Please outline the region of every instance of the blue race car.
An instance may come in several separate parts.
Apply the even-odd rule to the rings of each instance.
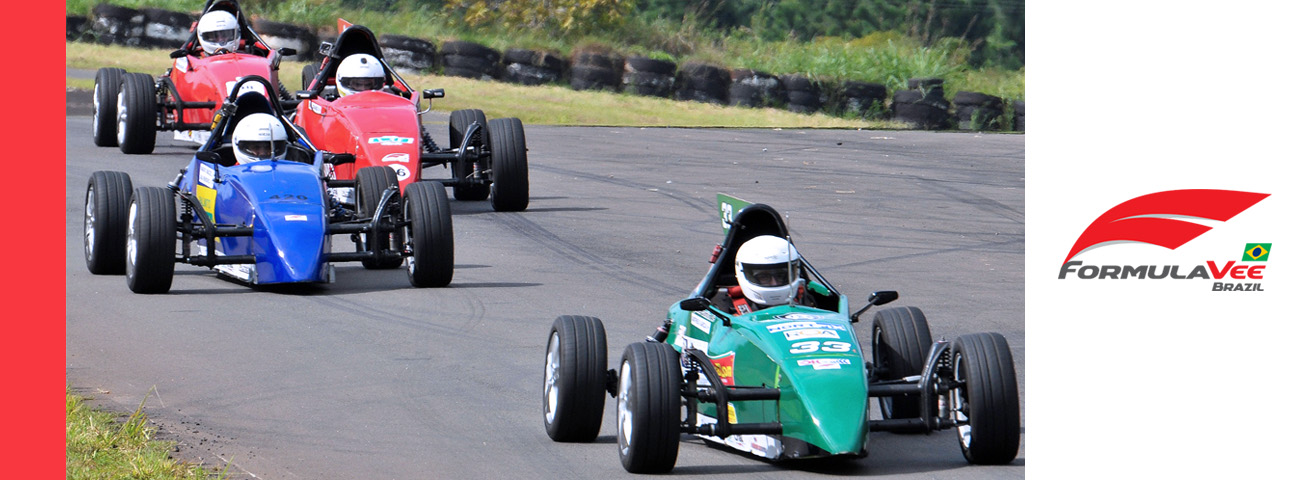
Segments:
[[[452,280],[454,247],[449,204],[443,185],[425,182],[409,187],[400,198],[395,170],[381,166],[361,169],[352,181],[329,180],[332,166],[355,161],[353,155],[318,151],[286,117],[281,105],[261,93],[275,91],[265,78],[250,76],[239,79],[215,116],[211,137],[169,186],[132,188],[130,177],[124,172],[96,171],[88,182],[84,226],[87,269],[96,274],[126,274],[128,286],[135,293],[166,293],[171,287],[175,263],[212,267],[220,273],[252,285],[333,282],[334,262],[359,261],[369,268],[395,268],[406,264],[410,283],[416,287],[445,287]],[[231,137],[241,119],[259,113],[273,115],[288,134],[283,158],[238,164]],[[333,252],[331,238],[337,234],[349,234],[356,245],[355,252]],[[354,204],[339,203],[329,194],[330,188],[355,188]]]

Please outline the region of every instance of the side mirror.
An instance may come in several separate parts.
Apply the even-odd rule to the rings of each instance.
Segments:
[[[293,56],[298,54],[297,50],[292,48],[281,48],[277,50],[282,56]]]
[[[899,295],[897,291],[878,291],[872,293],[868,298],[868,304],[850,316],[850,322],[857,322],[860,315],[872,307],[886,304],[898,299]]]
[[[332,42],[321,42],[318,50],[321,55],[326,56],[330,54],[333,47],[334,46]]]
[[[225,160],[217,151],[200,151],[195,154],[196,159],[204,162],[211,163],[225,167],[230,167],[235,165],[234,157],[229,161]]]
[[[308,100],[318,97],[312,91],[306,90],[300,90],[295,93],[296,98],[300,100]]]
[[[322,155],[324,163],[335,165],[346,164],[355,162],[356,159],[354,154],[346,153],[341,153],[323,152]]]
[[[711,308],[712,305],[710,300],[704,297],[693,297],[682,300],[678,306],[683,310],[692,312],[707,311],[711,313],[722,321],[724,326],[729,327],[732,325],[731,318],[716,309]]]
[[[422,95],[423,99],[443,98],[445,95],[443,88],[439,89],[431,89],[423,90]]]
[[[169,57],[175,59],[187,56],[186,50],[182,49],[178,49],[170,52]]]

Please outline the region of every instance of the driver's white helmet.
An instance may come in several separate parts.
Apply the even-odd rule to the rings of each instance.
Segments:
[[[275,116],[264,113],[255,113],[247,116],[238,123],[232,135],[234,155],[238,164],[284,158],[287,146],[287,132],[281,122]]]
[[[384,86],[385,78],[384,70],[380,62],[370,54],[354,54],[344,58],[337,69],[336,76],[337,90],[342,97],[363,91],[378,90]]]
[[[769,235],[762,235],[749,240],[742,245],[736,255],[735,262],[736,278],[746,298],[757,304],[770,306],[783,304],[795,297],[801,284],[799,254],[790,242],[782,238]]]
[[[227,11],[215,10],[203,15],[197,26],[197,36],[205,53],[211,55],[219,53],[235,52],[239,46],[240,36],[239,26],[235,17]]]

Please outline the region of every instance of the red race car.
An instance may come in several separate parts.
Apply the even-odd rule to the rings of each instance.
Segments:
[[[273,50],[254,32],[235,0],[209,0],[203,10],[204,14],[192,29],[190,39],[179,49],[171,53],[174,63],[163,76],[155,78],[143,73],[130,73],[118,68],[100,68],[96,75],[93,99],[93,140],[97,146],[119,146],[122,152],[130,154],[147,154],[153,152],[157,130],[172,130],[176,139],[204,144],[215,119],[215,108],[220,105],[240,78],[253,75],[269,79],[279,92],[261,92],[275,100],[294,100],[279,83],[276,74],[282,56],[295,54],[291,49]],[[246,84],[261,88],[256,81]]]
[[[402,189],[414,182],[424,180],[422,169],[440,165],[449,166],[453,176],[438,181],[452,188],[457,200],[484,200],[489,197],[495,211],[522,211],[528,206],[529,194],[525,137],[521,121],[516,118],[500,118],[487,121],[483,111],[473,109],[453,111],[450,118],[450,148],[439,148],[422,126],[421,117],[431,106],[419,111],[419,100],[444,97],[443,88],[417,92],[404,81],[386,61],[374,33],[365,27],[342,21],[340,34],[334,43],[324,43],[321,50],[325,57],[321,65],[307,65],[303,74],[303,90],[295,94],[300,101],[294,120],[316,146],[327,151],[354,154],[356,163],[334,166],[334,179],[351,180],[358,169],[374,166],[387,166],[396,174],[395,181]],[[332,190],[341,203],[356,204],[367,199],[355,199],[356,193],[347,187]]]

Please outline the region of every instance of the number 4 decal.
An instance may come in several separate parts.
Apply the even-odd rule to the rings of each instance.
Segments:
[[[823,342],[813,341],[805,341],[803,342],[797,342],[791,345],[790,353],[799,354],[811,353],[819,351],[837,353],[845,353],[851,351],[851,344],[846,342],[830,341]]]

